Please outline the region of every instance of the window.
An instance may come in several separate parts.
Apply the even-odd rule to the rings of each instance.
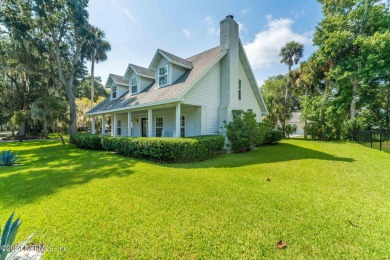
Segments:
[[[163,129],[163,117],[156,117],[156,137],[162,137]]]
[[[137,78],[132,78],[131,81],[131,93],[135,93],[138,92],[137,83]]]
[[[183,115],[181,115],[180,120],[180,135],[181,137],[185,137],[185,116]]]
[[[160,87],[164,86],[168,84],[168,66],[166,65],[161,67],[158,70],[159,85]]]
[[[116,98],[117,94],[117,87],[115,86],[111,88],[112,94],[112,98]]]
[[[242,91],[241,84],[241,80],[239,80],[238,85],[238,100],[241,100],[241,89]]]
[[[117,120],[117,135],[120,136],[121,136],[121,120]]]

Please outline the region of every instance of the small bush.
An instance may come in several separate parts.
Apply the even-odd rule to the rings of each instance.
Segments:
[[[12,152],[9,150],[3,150],[1,154],[0,161],[1,159],[1,165],[6,166],[11,166],[17,163],[18,159],[17,157],[18,155],[16,153]]]
[[[244,152],[255,147],[260,145],[264,142],[265,136],[269,128],[267,124],[263,123],[258,123],[256,120],[256,114],[250,109],[246,111],[240,110],[232,110],[234,120],[225,125],[226,130],[227,129],[226,133],[231,145],[232,150],[235,152]]]
[[[265,138],[263,144],[273,144],[279,142],[283,137],[283,132],[279,130],[271,130],[266,133]]]
[[[90,134],[73,134],[75,135],[71,135],[72,143],[76,145],[77,147],[85,149],[99,150],[102,149],[102,136],[98,135]]]

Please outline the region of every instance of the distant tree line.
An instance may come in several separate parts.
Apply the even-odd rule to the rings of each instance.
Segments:
[[[305,138],[308,134],[313,138],[322,140],[339,139],[355,139],[357,130],[362,129],[377,129],[390,128],[390,23],[389,6],[379,0],[355,0],[343,1],[321,0],[324,19],[317,25],[313,40],[314,45],[318,47],[317,51],[307,60],[301,63],[297,69],[292,70],[290,66],[297,63],[302,56],[303,46],[295,42],[290,42],[281,51],[281,61],[289,66],[288,74],[271,77],[262,86],[262,91],[270,112],[269,119],[276,124],[278,120],[284,129],[286,120],[290,119],[292,111],[302,111],[302,118],[305,122]]]
[[[106,54],[110,49],[110,45],[105,39],[104,31],[88,23],[87,0],[3,0],[0,5],[0,129],[5,124],[21,136],[36,134],[47,135],[49,130],[60,129],[74,134],[78,128],[83,127],[87,123],[78,121],[78,109],[87,109],[76,105],[83,102],[76,100],[88,99],[89,109],[102,97],[109,96],[104,88],[99,77],[94,77],[94,64],[108,59]],[[91,72],[92,76],[88,76],[85,64],[89,59],[92,63]]]

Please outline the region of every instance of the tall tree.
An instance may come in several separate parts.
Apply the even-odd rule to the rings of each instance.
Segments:
[[[69,134],[73,134],[77,132],[77,114],[74,93],[74,83],[77,71],[82,65],[81,55],[82,49],[89,35],[88,12],[87,13],[88,0],[53,0],[49,1],[41,0],[35,0],[33,5],[36,17],[41,23],[41,30],[52,43],[49,49],[49,53],[56,63],[59,79],[65,88],[69,104],[70,114]]]
[[[285,101],[287,104],[288,100],[288,97],[291,91],[290,89],[291,87],[290,81],[291,73],[291,69],[294,64],[298,64],[299,60],[302,58],[303,54],[304,47],[303,44],[293,41],[286,43],[286,46],[281,49],[280,55],[281,59],[280,63],[285,63],[288,67],[288,72],[289,82],[287,85],[285,92]]]
[[[91,33],[86,45],[85,46],[87,53],[87,59],[91,61],[91,79],[95,79],[94,78],[94,72],[95,62],[98,63],[107,60],[107,52],[111,50],[111,46],[109,42],[105,40],[105,33],[100,29],[94,26],[90,26],[90,31]],[[94,87],[95,81],[91,80],[91,109],[93,108],[94,102]]]

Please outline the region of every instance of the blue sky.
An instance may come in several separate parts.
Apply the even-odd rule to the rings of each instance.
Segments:
[[[312,45],[312,39],[315,27],[322,17],[320,4],[313,0],[255,0],[251,1],[203,0],[198,1],[176,0],[163,1],[153,0],[134,1],[124,0],[90,0],[89,9],[91,23],[105,31],[107,39],[111,44],[113,50],[108,53],[108,60],[95,66],[95,75],[102,77],[103,83],[105,83],[109,73],[123,75],[129,63],[147,67],[158,48],[165,50],[183,58],[188,57],[219,45],[219,21],[231,13],[240,25],[240,38],[244,45],[255,75],[259,85],[270,76],[286,73],[287,69],[286,65],[280,64],[278,55],[281,47],[289,41],[293,40],[303,43],[305,47],[304,60],[316,50]]]

